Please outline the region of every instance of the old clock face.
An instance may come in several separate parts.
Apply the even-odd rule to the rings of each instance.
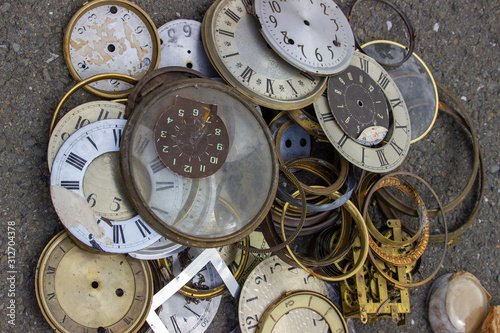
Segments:
[[[158,33],[153,22],[143,10],[128,1],[104,0],[98,0],[87,3],[75,14],[69,23],[64,35],[63,46],[65,61],[72,76],[78,81],[84,80],[97,74],[110,73],[125,74],[140,79],[149,71],[154,69],[158,66],[159,54],[159,40]],[[107,80],[93,83],[85,88],[98,96],[119,98],[126,96],[128,91],[131,87],[129,84],[115,80]]]
[[[381,88],[370,75],[361,69],[355,66],[349,66],[346,70],[338,75],[329,78],[327,94],[329,106],[337,123],[348,136],[357,142],[368,145],[378,144],[384,138],[389,126],[389,114],[385,96]],[[378,127],[376,132],[382,135],[367,135],[374,127]]]
[[[294,66],[300,69],[316,75],[332,75],[340,72],[347,68],[352,59],[355,47],[354,37],[349,23],[342,11],[334,2],[305,0],[272,1],[262,0],[255,0],[255,12],[260,22],[262,34],[268,43],[281,57]]]
[[[227,129],[223,121],[217,114],[217,105],[212,105],[176,96],[175,104],[160,115],[154,130],[154,135],[156,151],[162,162],[171,170],[180,176],[191,178],[202,178],[212,175],[222,167],[229,151],[229,138]]]
[[[242,288],[238,307],[240,327],[242,332],[255,332],[258,324],[268,306],[290,291],[305,290],[318,292],[324,295],[328,295],[325,283],[311,275],[302,269],[290,266],[277,257],[273,256],[264,260],[251,272]],[[311,310],[305,309],[300,309],[291,313],[282,320],[276,332],[284,332],[297,331],[297,327],[303,327],[303,332],[327,332],[328,328],[321,316]]]
[[[202,25],[202,38],[207,53],[214,66],[225,80],[255,103],[275,109],[288,110],[304,107],[312,103],[326,87],[326,79],[302,71],[290,65],[271,49],[268,46],[258,30],[259,23],[256,18],[247,12],[247,7],[251,1],[241,0],[218,0],[210,8],[205,15]]]
[[[125,112],[125,107],[123,104],[109,101],[97,101],[93,102],[88,102],[80,105],[71,110],[67,113],[59,120],[52,133],[49,142],[47,155],[49,170],[51,170],[53,161],[59,149],[66,139],[78,129],[98,120],[109,119],[123,119]]]
[[[209,77],[218,77],[217,71],[213,67],[205,52],[201,37],[201,22],[193,20],[180,19],[168,22],[160,27],[158,31],[161,43],[161,52],[159,68],[171,66],[180,66],[198,71]]]
[[[365,146],[351,139],[339,126],[334,119],[329,107],[327,99],[323,96],[314,103],[314,107],[317,117],[329,140],[335,148],[338,151],[350,162],[361,168],[371,172],[382,173],[390,171],[398,167],[403,161],[406,156],[410,146],[411,134],[411,127],[408,113],[404,99],[399,90],[394,82],[384,69],[373,59],[356,51],[351,65],[361,69],[374,79],[384,92],[387,102],[390,108],[390,115],[392,118],[387,135],[381,143],[372,147]]]
[[[38,262],[35,284],[37,299],[43,314],[51,326],[59,332],[137,332],[146,320],[153,296],[153,280],[151,271],[148,263],[120,254],[94,254],[81,249],[72,241],[67,232],[61,232],[51,240],[44,250]]]
[[[254,106],[232,88],[218,82],[201,79],[190,79],[163,86],[152,96],[148,96],[139,103],[128,121],[123,137],[121,152],[122,171],[126,180],[125,185],[135,207],[141,216],[153,227],[164,236],[178,243],[189,246],[206,247],[214,247],[229,244],[244,237],[256,228],[269,209],[275,194],[277,183],[277,161],[271,136],[262,118],[257,112]],[[220,149],[227,150],[226,160],[215,173],[204,178],[191,178],[178,175],[165,166],[157,152],[155,130],[159,120],[167,109],[175,105],[179,98],[185,99],[206,105],[217,105],[217,115],[225,125],[229,140],[228,145],[220,141],[213,141],[215,151],[221,142]],[[182,119],[188,120],[185,113],[191,112],[199,123],[190,129],[190,135],[178,137],[190,141],[193,133],[199,135],[200,144],[210,132],[216,137],[216,129],[207,125],[208,114],[200,108],[198,116],[194,116],[194,108],[184,109],[184,117],[177,118],[176,122],[180,128]],[[180,199],[159,200],[157,195],[151,196],[151,189],[163,182],[162,192],[170,198],[170,193],[175,190],[176,181],[182,189],[189,188],[186,201],[182,203]],[[227,217],[222,220],[217,212],[227,205],[238,214],[223,214]],[[201,127],[206,126],[207,132],[199,133]],[[207,117],[203,125],[203,118],[196,118],[201,114]],[[202,165],[197,164],[198,171]]]
[[[136,212],[125,190],[120,171],[119,150],[123,129],[127,120],[115,119],[108,119],[95,122],[78,130],[67,139],[61,147],[54,161],[51,176],[51,196],[56,211],[61,221],[70,232],[82,243],[97,250],[118,253],[124,253],[141,249],[150,245],[159,239],[160,235],[145,222]]]

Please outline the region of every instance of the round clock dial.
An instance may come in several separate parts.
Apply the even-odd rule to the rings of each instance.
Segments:
[[[251,1],[243,0],[218,0],[210,8],[205,15],[202,25],[202,38],[207,53],[214,66],[226,81],[254,102],[261,105],[275,109],[288,110],[304,107],[312,103],[326,87],[326,79],[303,72],[290,65],[271,49],[267,45],[258,31],[258,20],[246,11]]]
[[[300,69],[316,75],[332,75],[340,72],[349,66],[353,56],[355,47],[354,37],[349,23],[342,11],[334,2],[328,2],[305,0],[273,1],[256,0],[254,5],[256,14],[260,22],[262,34],[269,44],[281,57],[294,66]]]
[[[97,101],[82,104],[76,107],[63,116],[56,125],[52,133],[49,141],[47,157],[48,161],[49,171],[51,170],[53,161],[59,149],[66,139],[77,130],[84,126],[96,121],[106,119],[123,119],[125,111],[125,107],[123,104],[109,101]]]
[[[349,66],[346,70],[338,75],[329,78],[327,94],[329,106],[337,123],[348,136],[357,142],[368,145],[374,145],[380,143],[385,136],[389,127],[389,115],[384,93],[380,87],[370,75],[358,67],[353,66]],[[381,135],[366,135],[373,127],[377,127],[377,132]]]
[[[99,0],[86,3],[73,17],[67,27],[63,42],[63,48],[65,60],[71,75],[78,81],[103,73],[116,73],[129,75],[139,79],[158,66],[159,54],[159,40],[158,33],[153,22],[145,12],[135,5],[127,1],[121,0]],[[126,96],[131,85],[114,79],[92,83],[84,88],[99,96],[119,98]]]
[[[214,81],[199,79],[191,79],[164,86],[153,96],[148,96],[139,103],[129,120],[124,133],[121,155],[122,169],[128,191],[139,214],[164,236],[178,243],[189,246],[206,247],[214,247],[232,243],[244,237],[256,228],[269,209],[275,194],[277,183],[277,161],[271,136],[262,118],[246,99],[228,86]],[[229,139],[227,156],[226,160],[215,174],[204,178],[194,178],[180,177],[165,166],[156,153],[154,132],[159,118],[169,108],[174,105],[179,97],[209,105],[217,105],[217,115],[226,126]],[[151,188],[159,181],[156,176],[161,172],[174,175],[182,186],[191,188],[185,205],[174,205],[168,200],[157,200],[155,195],[150,199]],[[221,209],[221,205],[237,212],[237,214],[222,214],[228,218],[220,219],[217,213]],[[186,214],[193,217],[185,221],[181,218]],[[156,200],[153,207],[151,199]],[[189,163],[182,167],[190,167]],[[167,187],[164,192],[170,191]]]
[[[240,327],[242,332],[255,332],[258,324],[268,306],[288,292],[292,291],[303,290],[315,291],[323,295],[327,295],[327,290],[324,282],[316,278],[300,268],[293,267],[285,263],[277,257],[273,256],[262,261],[249,275],[241,291],[238,308]],[[308,309],[297,309],[281,320],[279,328],[276,332],[288,332],[292,331],[313,332],[328,332],[328,327],[319,315]]]
[[[160,237],[136,212],[127,195],[120,175],[119,151],[122,134],[126,121],[117,119],[109,119],[95,122],[78,130],[65,141],[55,158],[51,174],[51,196],[56,211],[62,223],[78,240],[91,247],[101,251],[120,253],[124,253],[141,249],[150,245],[157,241]],[[175,201],[175,193],[171,200]]]
[[[161,44],[161,54],[158,68],[173,66],[180,66],[198,71],[209,77],[218,77],[217,71],[213,67],[205,52],[201,38],[201,23],[194,20],[174,20],[169,22],[158,28]]]
[[[229,149],[229,138],[226,126],[222,120],[217,114],[217,106],[179,97],[176,97],[175,104],[166,110],[159,118],[154,130],[154,134],[156,151],[162,162],[171,170],[180,176],[191,178],[203,178],[211,175],[218,171],[225,162]]]
[[[58,332],[137,332],[145,321],[150,308],[153,294],[153,280],[151,271],[148,263],[124,255],[114,254],[94,254],[81,249],[74,243],[66,232],[62,232],[52,239],[44,250],[38,262],[35,288],[38,302],[43,313],[49,324]]]
[[[319,122],[332,145],[350,162],[361,168],[371,172],[382,173],[390,171],[398,167],[403,161],[406,156],[410,146],[411,133],[410,120],[404,99],[392,78],[387,73],[375,60],[363,54],[356,52],[351,65],[361,69],[376,81],[383,91],[391,111],[392,121],[389,127],[389,131],[383,142],[376,146],[370,147],[364,146],[350,138],[339,126],[334,120],[326,98],[324,97],[319,98],[314,104],[314,108]]]

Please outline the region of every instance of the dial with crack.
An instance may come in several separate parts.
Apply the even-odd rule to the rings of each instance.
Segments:
[[[119,152],[122,134],[126,121],[121,119],[108,119],[95,122],[80,129],[70,136],[61,147],[54,160],[51,176],[51,197],[56,211],[61,221],[71,234],[86,245],[100,251],[123,253],[139,250],[156,242],[161,236],[153,229],[137,214],[126,193],[120,173]],[[173,179],[173,186],[177,191],[172,192],[171,200],[175,202],[176,196],[181,197],[180,188]]]

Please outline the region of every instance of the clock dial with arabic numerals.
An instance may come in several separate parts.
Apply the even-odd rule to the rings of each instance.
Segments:
[[[252,3],[248,0],[219,0],[214,3],[207,12],[202,24],[202,37],[206,52],[214,66],[226,81],[254,102],[261,105],[275,109],[288,110],[304,107],[312,103],[326,87],[326,82],[325,78],[306,73],[292,66],[285,61],[269,47],[258,31],[258,20],[252,15],[248,14],[247,9]]]
[[[97,250],[116,253],[124,253],[139,250],[152,244],[160,238],[159,234],[153,229],[136,213],[127,196],[121,177],[119,159],[119,151],[122,133],[127,120],[115,119],[108,119],[95,122],[78,130],[65,141],[55,158],[51,174],[51,194],[53,203],[61,221],[70,232],[82,243]]]
[[[349,23],[342,11],[333,1],[309,0],[291,0],[285,1],[271,0],[255,0],[255,12],[261,26],[262,34],[270,46],[284,59],[295,67],[316,75],[332,75],[340,72],[347,68],[352,59],[355,47],[354,37]]]
[[[388,132],[382,143],[372,147],[367,147],[351,139],[337,124],[329,107],[328,102],[326,97],[319,98],[314,104],[314,108],[318,119],[325,133],[332,144],[348,161],[365,170],[377,173],[384,173],[395,169],[402,163],[408,152],[410,146],[411,134],[411,129],[408,111],[402,95],[396,85],[394,81],[380,65],[373,59],[356,51],[351,65],[356,67],[367,73],[382,89],[385,95],[390,110],[390,115],[392,118]]]
[[[327,296],[327,291],[325,283],[302,269],[290,266],[274,255],[264,260],[251,272],[242,288],[238,308],[240,326],[242,333],[255,332],[258,324],[268,306],[288,292],[299,290],[305,290],[314,291]],[[317,314],[310,310],[304,309],[299,309],[282,319],[278,328],[275,332],[327,332],[328,328],[323,319]]]
[[[109,73],[125,74],[140,79],[149,71],[154,69],[158,66],[160,41],[155,25],[146,13],[136,5],[127,1],[113,0],[98,0],[85,4],[71,19],[66,30],[63,42],[64,57],[69,70],[75,80],[80,81],[98,74]],[[119,98],[126,96],[131,86],[126,83],[115,80],[102,80],[91,84],[84,88],[99,96]]]

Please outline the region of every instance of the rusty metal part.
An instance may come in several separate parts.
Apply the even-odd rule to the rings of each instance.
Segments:
[[[370,235],[370,248],[382,260],[397,266],[404,266],[415,262],[424,252],[428,242],[429,236],[429,222],[426,208],[421,198],[411,185],[406,182],[402,181],[398,178],[390,176],[384,176],[372,186],[366,195],[363,204],[362,214],[364,219],[366,220],[369,204],[374,193],[381,188],[386,187],[394,187],[400,190],[416,203],[418,207],[419,216],[421,221],[420,225],[422,230],[418,239],[417,244],[413,250],[401,256],[396,256],[390,255],[382,250],[373,240]],[[398,220],[388,220],[400,227],[402,223]],[[387,238],[382,235],[382,238],[378,241],[385,243]]]
[[[406,288],[417,287],[422,285],[430,281],[437,273],[441,267],[443,263],[446,253],[448,246],[448,227],[445,213],[438,196],[429,184],[425,180],[418,176],[408,172],[401,171],[399,172],[393,172],[385,177],[393,177],[402,175],[412,177],[423,183],[429,190],[433,195],[439,206],[441,210],[441,214],[443,221],[445,232],[444,236],[445,238],[444,242],[442,255],[434,271],[425,279],[418,282],[409,282],[403,283],[393,278],[386,273],[381,265],[379,265],[372,251],[368,251],[368,255],[371,262],[377,270],[384,278],[393,283],[400,288]]]

